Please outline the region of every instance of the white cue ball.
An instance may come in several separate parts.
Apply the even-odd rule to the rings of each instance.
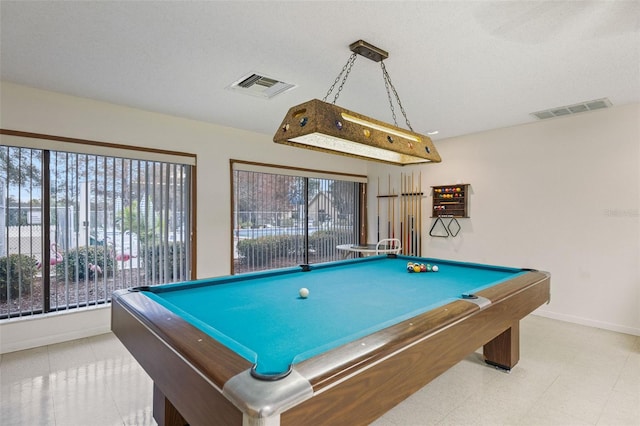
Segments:
[[[437,265],[433,265],[435,266],[432,266],[432,270],[433,272],[437,272],[439,269]]]
[[[305,299],[307,298],[309,294],[309,290],[306,288],[302,288],[299,290],[299,294],[301,298]]]

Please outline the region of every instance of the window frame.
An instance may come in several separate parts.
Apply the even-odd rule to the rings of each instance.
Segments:
[[[298,167],[234,159],[229,159],[229,174],[230,204],[229,208],[230,214],[229,226],[230,228],[229,240],[230,266],[230,274],[235,274],[234,249],[234,208],[235,204],[234,183],[234,171],[243,171],[273,174],[305,178],[337,180],[342,180],[359,184],[357,197],[358,207],[358,243],[362,244],[366,243],[368,226],[367,223],[367,189],[368,177],[364,175]],[[304,238],[308,238],[307,234]]]
[[[0,145],[21,148],[39,150],[43,152],[42,177],[42,200],[49,200],[51,195],[50,190],[50,153],[54,151],[70,154],[87,155],[143,161],[166,163],[176,165],[189,166],[190,170],[186,179],[189,185],[189,191],[185,194],[188,198],[188,223],[190,227],[188,233],[190,256],[187,272],[190,280],[197,276],[197,155],[191,153],[127,145],[29,132],[0,128]],[[51,239],[49,229],[51,225],[50,220],[51,207],[50,202],[42,202],[42,218],[45,231],[42,235],[43,250],[51,245]],[[50,311],[49,300],[50,296],[48,290],[44,295],[42,314]],[[8,317],[31,315],[40,313],[39,311],[29,312],[30,311],[13,313],[8,312]],[[42,262],[42,273],[48,275],[52,272],[49,262]],[[72,309],[77,307],[72,306],[62,309]],[[60,311],[60,307],[53,311]]]

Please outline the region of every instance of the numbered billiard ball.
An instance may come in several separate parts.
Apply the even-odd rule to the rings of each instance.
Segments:
[[[421,264],[420,267],[420,271],[422,272],[426,272],[427,270],[427,265],[423,264]]]
[[[414,272],[420,272],[421,268],[420,270],[420,265],[414,265]]]

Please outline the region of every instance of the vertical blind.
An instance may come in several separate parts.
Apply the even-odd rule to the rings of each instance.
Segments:
[[[104,146],[2,134],[0,149],[0,205],[2,220],[0,226],[0,318],[53,311],[109,302],[111,293],[117,289],[191,279],[191,250],[190,237],[192,205],[191,192],[192,167],[195,163],[195,157],[116,148],[104,150]],[[97,154],[93,151],[114,153],[122,156]]]
[[[360,229],[359,200],[360,189],[367,177],[242,162],[232,160],[232,218],[233,274],[293,266],[301,264],[327,262],[341,259],[343,255],[335,247],[341,244],[357,243]]]

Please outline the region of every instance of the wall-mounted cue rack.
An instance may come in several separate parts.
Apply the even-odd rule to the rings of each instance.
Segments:
[[[378,176],[377,195],[377,241],[379,241],[383,238],[395,238],[395,200],[398,196],[395,192],[391,185],[391,175],[389,175],[388,184],[388,194],[380,194],[380,179]],[[386,226],[384,223],[384,216],[382,219],[383,223],[381,225],[381,199],[386,199]],[[386,227],[386,230],[386,237],[384,233]]]
[[[422,200],[424,195],[421,188],[421,173],[418,174],[417,179],[414,178],[414,173],[409,174],[401,174],[400,229],[400,239],[402,242],[402,254],[413,256],[421,256],[422,228]]]
[[[421,187],[422,173],[416,174],[400,174],[400,194],[396,193],[396,189],[392,185],[392,180],[390,174],[387,182],[381,182],[378,177],[377,194],[377,240],[388,238],[400,240],[401,253],[410,256],[421,256],[422,230],[422,203],[424,196]],[[396,200],[398,200],[398,217],[396,217]],[[399,225],[399,233],[396,233],[396,225]],[[381,192],[386,185],[386,194]],[[394,184],[398,182],[394,180]]]

